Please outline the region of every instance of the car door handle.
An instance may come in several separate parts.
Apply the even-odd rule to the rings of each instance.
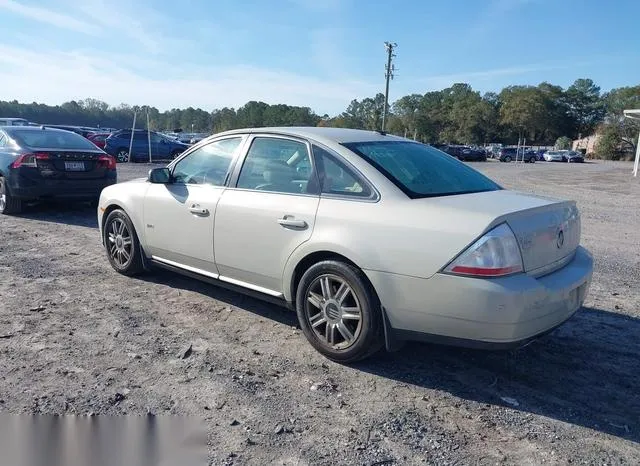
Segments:
[[[197,215],[204,216],[208,215],[209,213],[208,209],[200,207],[197,203],[188,208],[190,212]]]
[[[292,216],[284,216],[283,218],[279,218],[277,221],[281,226],[299,229],[306,229],[308,225],[306,221],[302,220],[297,220]]]

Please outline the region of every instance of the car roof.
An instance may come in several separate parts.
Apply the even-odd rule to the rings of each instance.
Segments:
[[[259,128],[248,128],[232,130],[214,134],[213,137],[242,133],[261,134],[273,134],[288,135],[308,139],[313,139],[321,143],[325,142],[338,143],[361,142],[384,141],[394,140],[399,141],[414,141],[400,137],[375,131],[344,128],[316,127],[261,127]]]
[[[60,132],[64,132],[68,133],[73,131],[68,131],[63,129],[55,128],[44,126],[45,127],[39,126],[0,126],[3,130],[9,133],[13,131],[39,131]]]

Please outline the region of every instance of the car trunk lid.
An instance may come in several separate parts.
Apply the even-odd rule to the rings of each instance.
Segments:
[[[431,198],[417,200],[430,206],[430,215],[439,216],[455,223],[461,222],[467,225],[470,231],[477,231],[479,235],[470,242],[505,221],[514,233],[521,250],[525,272],[536,276],[548,273],[562,266],[573,254],[579,245],[581,233],[580,217],[575,202],[554,199],[536,195],[506,190],[484,192]]]
[[[108,169],[105,163],[99,160],[104,154],[100,152],[65,150],[37,150],[37,166],[42,176],[45,177],[63,179],[92,179],[104,177]]]

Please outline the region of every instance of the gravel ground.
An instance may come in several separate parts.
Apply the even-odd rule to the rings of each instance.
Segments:
[[[314,351],[301,334],[293,313],[229,291],[161,271],[130,280],[111,270],[100,244],[94,209],[85,206],[45,205],[31,207],[20,217],[0,217],[0,413],[193,415],[207,422],[210,464],[568,464],[640,464],[640,234],[640,179],[633,179],[628,163],[547,164],[521,165],[490,162],[472,165],[509,188],[576,199],[583,214],[583,243],[594,253],[596,264],[593,284],[583,310],[552,334],[516,352],[486,352],[410,343],[403,350],[348,367],[332,363]],[[145,175],[148,165],[119,166],[120,180]]]

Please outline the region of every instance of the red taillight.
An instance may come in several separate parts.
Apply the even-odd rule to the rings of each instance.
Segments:
[[[116,169],[116,161],[114,157],[107,155],[100,155],[98,159],[98,164],[110,170],[115,169]]]
[[[523,271],[522,257],[517,240],[512,230],[507,224],[503,223],[491,230],[479,239],[449,264],[444,271],[453,274],[471,277],[501,277]]]
[[[12,168],[28,167],[33,168],[37,168],[37,160],[49,160],[50,157],[48,153],[42,152],[31,153],[22,154],[9,166]]]

